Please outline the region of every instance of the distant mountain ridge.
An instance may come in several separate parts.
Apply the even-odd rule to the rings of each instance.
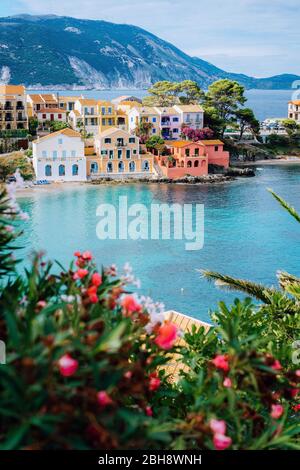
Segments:
[[[116,24],[98,20],[86,20],[50,15],[41,16],[20,15],[16,16],[0,18],[0,82],[23,83],[28,87],[43,88],[105,89],[114,88],[124,89],[147,88],[158,80],[180,81],[186,79],[195,80],[204,88],[217,79],[228,78],[237,80],[247,88],[278,89],[290,89],[294,80],[300,80],[300,76],[287,74],[259,79],[240,74],[229,73],[197,57],[191,57],[174,46],[141,28],[132,25]]]

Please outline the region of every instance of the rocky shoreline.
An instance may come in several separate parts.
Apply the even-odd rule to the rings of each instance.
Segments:
[[[140,183],[147,184],[159,183],[160,184],[214,184],[227,182],[235,180],[238,177],[251,177],[255,176],[255,171],[251,168],[229,168],[222,173],[214,174],[210,174],[203,176],[195,177],[191,176],[187,176],[175,180],[165,177],[153,177],[131,178],[125,178],[119,179],[107,177],[103,177],[92,180],[87,182],[87,184],[97,185],[102,184],[115,184],[115,185]]]

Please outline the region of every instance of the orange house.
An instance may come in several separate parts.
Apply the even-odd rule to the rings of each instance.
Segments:
[[[208,158],[205,147],[202,143],[198,142],[182,141],[167,141],[165,144],[168,150],[168,155],[159,155],[155,158],[164,176],[173,179],[177,179],[187,175],[196,176],[208,175]]]
[[[220,140],[204,140],[200,142],[205,146],[206,152],[208,156],[208,164],[212,164],[221,166],[225,168],[229,168],[229,153],[228,151],[224,151],[224,143]]]

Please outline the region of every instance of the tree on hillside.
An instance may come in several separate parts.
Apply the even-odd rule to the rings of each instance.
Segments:
[[[239,140],[241,140],[246,129],[248,129],[255,137],[259,132],[260,128],[260,124],[258,120],[256,118],[252,109],[248,108],[241,108],[243,109],[238,109],[235,114],[236,120],[239,125],[240,131]]]
[[[196,81],[189,80],[185,80],[180,83],[179,91],[180,91],[179,101],[183,104],[197,104],[204,99],[205,95],[204,91],[200,88]]]
[[[180,101],[179,100],[178,96],[180,92],[180,83],[176,82],[164,81],[159,81],[154,84],[151,88],[147,90],[150,96],[146,96],[143,100],[143,105],[154,106],[160,106],[165,107],[172,106]]]
[[[172,106],[176,104],[197,104],[204,99],[205,94],[204,93],[196,82],[191,80],[185,80],[181,82],[175,82],[163,81],[157,82],[148,90],[149,96],[146,96],[143,100],[143,105],[154,106],[164,106],[162,107]]]
[[[296,122],[295,120],[291,119],[285,119],[281,121],[281,122],[284,128],[290,137],[292,135],[300,129],[300,127]]]
[[[205,111],[214,115],[214,119],[219,122],[222,137],[227,125],[234,122],[236,113],[241,106],[243,106],[246,101],[246,97],[244,96],[245,88],[237,82],[227,79],[222,79],[211,84],[208,89],[205,99]]]

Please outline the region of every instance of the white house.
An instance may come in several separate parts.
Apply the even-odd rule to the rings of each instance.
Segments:
[[[174,105],[174,109],[179,113],[180,117],[180,124],[185,125],[194,129],[202,129],[204,124],[204,109],[199,105],[195,105],[191,104],[189,105]]]
[[[33,142],[33,164],[37,180],[46,179],[50,181],[86,181],[86,160],[85,156],[84,143],[79,132],[67,128],[47,135]]]

